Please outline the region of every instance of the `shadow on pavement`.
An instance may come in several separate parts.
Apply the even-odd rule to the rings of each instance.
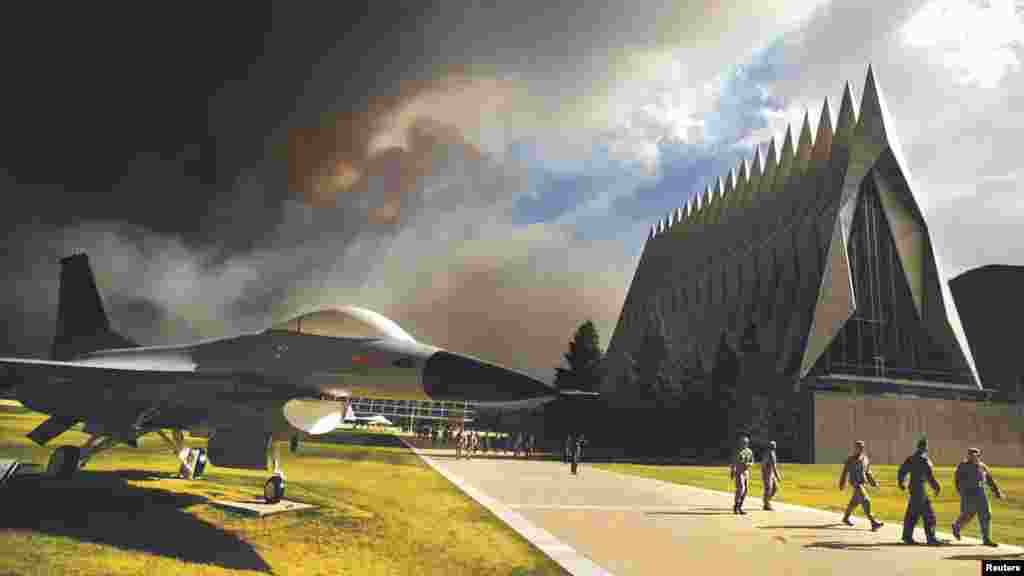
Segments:
[[[848,531],[852,531],[854,527],[850,527],[841,523],[835,522],[837,523],[818,524],[812,525],[786,525],[758,526],[762,529],[831,529]]]
[[[937,546],[929,546],[921,542],[911,545],[906,544],[900,541],[892,542],[851,542],[829,541],[822,541],[808,544],[803,547],[808,548],[828,549],[843,550],[869,550],[888,547],[898,547],[911,548],[915,547],[928,548],[972,547],[974,546],[970,544],[962,544],[946,542]]]
[[[72,480],[61,480],[35,475],[24,476],[10,482],[0,493],[3,512],[0,516],[0,528],[28,530],[44,534],[65,536],[79,540],[178,559],[187,562],[217,565],[226,569],[271,572],[270,567],[251,545],[236,536],[185,511],[190,506],[207,502],[203,496],[178,493],[163,489],[128,485],[127,480],[147,480],[162,476],[157,474],[137,470],[124,472],[82,471]]]
[[[428,456],[433,459],[444,460],[481,460],[536,461],[553,461],[557,460],[553,458],[533,457],[529,458],[515,457],[511,455],[504,455],[486,454],[482,455],[478,454],[470,458],[457,458],[454,452],[448,454],[427,452]],[[564,464],[568,467],[570,464]]]
[[[973,554],[966,554],[949,556],[945,559],[956,560],[988,560],[1011,559],[1024,559],[1024,553],[1015,553],[1011,554],[995,554],[991,555]]]
[[[652,512],[646,512],[645,515],[673,515],[696,516],[727,515],[735,515],[735,513],[731,511],[654,511]]]

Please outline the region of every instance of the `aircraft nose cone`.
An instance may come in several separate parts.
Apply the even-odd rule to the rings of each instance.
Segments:
[[[432,399],[441,400],[464,400],[472,402],[513,402],[553,396],[556,392],[542,382],[526,375],[472,358],[444,351],[440,351],[431,355],[426,361],[423,371],[423,385],[425,393]]]

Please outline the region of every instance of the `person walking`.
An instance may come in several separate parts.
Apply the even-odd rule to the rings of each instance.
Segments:
[[[778,483],[781,482],[781,475],[779,471],[776,454],[776,442],[773,440],[768,443],[768,447],[763,456],[761,462],[761,470],[764,489],[763,502],[763,509],[768,511],[773,510],[771,504],[771,500],[778,491]]]
[[[999,546],[991,538],[990,530],[991,512],[987,496],[983,486],[987,484],[997,499],[1002,499],[1003,495],[987,467],[981,460],[981,450],[977,448],[969,448],[967,458],[958,465],[955,472],[955,487],[960,495],[961,511],[959,516],[952,526],[953,535],[957,540],[961,539],[960,532],[963,526],[969,522],[977,513],[984,545],[995,547]]]
[[[571,459],[571,455],[574,445],[574,439],[572,434],[569,434],[566,439],[563,452],[562,459],[563,463],[569,463]]]
[[[575,443],[573,450],[571,465],[571,473],[577,476],[578,466],[582,458],[583,447],[586,443],[586,440],[582,434],[578,434],[575,439]]]
[[[753,453],[749,446],[749,437],[743,435],[740,440],[740,445],[730,466],[730,479],[734,480],[735,493],[734,506],[733,510],[735,514],[745,514],[742,508],[747,492],[749,481],[749,470],[753,463]]]
[[[913,537],[913,532],[919,518],[923,518],[924,527],[928,545],[938,545],[944,543],[937,539],[935,532],[936,520],[932,505],[924,486],[925,481],[932,487],[937,497],[940,492],[940,486],[934,476],[933,466],[927,454],[927,440],[923,438],[918,442],[916,451],[904,461],[898,472],[898,482],[900,490],[905,490],[904,482],[909,474],[910,490],[906,512],[904,517],[902,541],[907,544],[915,544]]]
[[[877,488],[878,484],[871,472],[870,461],[865,452],[865,443],[861,440],[857,440],[854,445],[854,453],[847,458],[840,478],[839,489],[844,491],[848,479],[851,486],[852,494],[841,522],[849,526],[855,526],[850,516],[858,504],[862,506],[865,516],[869,519],[872,531],[876,531],[885,524],[877,520],[871,513],[871,500],[865,487],[866,483]]]

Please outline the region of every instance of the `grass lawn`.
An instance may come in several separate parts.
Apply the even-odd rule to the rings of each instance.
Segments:
[[[122,446],[96,456],[74,480],[18,481],[0,490],[0,574],[136,575],[231,574],[249,573],[359,575],[392,574],[440,574],[563,575],[563,569],[421,461],[392,436],[342,433],[303,442],[297,455],[282,447],[288,498],[318,505],[318,509],[257,519],[226,512],[207,499],[259,498],[268,473],[208,467],[206,479],[189,481],[173,478],[179,465],[158,437],[144,437],[138,449]],[[45,418],[5,402],[0,408],[0,456],[44,465],[51,449],[36,446],[23,435]],[[52,444],[81,444],[87,436],[70,430]],[[204,439],[189,439],[191,445],[204,446]]]
[[[802,464],[782,463],[779,468],[784,479],[774,500],[843,513],[851,495],[849,485],[843,493],[838,491],[838,482],[842,464]],[[992,509],[992,536],[998,542],[1024,546],[1024,468],[992,468],[993,474],[1006,498],[999,500],[990,497]],[[732,492],[732,484],[727,467],[681,466],[653,466],[626,464],[593,464],[606,470],[721,491]],[[880,484],[880,488],[871,490],[872,513],[886,522],[902,523],[906,505],[906,493],[899,490],[896,479],[898,466],[871,465],[873,474]],[[959,514],[959,498],[954,488],[953,477],[954,467],[936,467],[936,477],[942,488],[940,495],[932,499],[940,531],[949,532],[951,524]],[[750,495],[759,497],[763,492],[759,466],[751,472]],[[964,528],[963,535],[980,538],[980,530],[976,518]],[[863,522],[862,511],[858,506],[853,517]]]

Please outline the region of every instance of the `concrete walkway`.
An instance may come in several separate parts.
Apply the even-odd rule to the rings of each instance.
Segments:
[[[745,517],[732,514],[732,494],[613,473],[582,465],[578,476],[572,476],[564,463],[486,458],[455,460],[452,450],[415,450],[424,460],[534,543],[573,574],[655,575],[659,574],[712,573],[809,574],[890,575],[979,574],[981,558],[1024,558],[1024,549],[1012,546],[986,547],[965,534],[978,534],[976,520],[965,529],[964,540],[940,547],[907,546],[900,543],[901,525],[889,523],[874,534],[862,517],[855,515],[856,527],[842,526],[840,514],[776,502],[774,511],[762,511],[760,498],[748,497]],[[919,526],[914,538],[924,540],[923,529]],[[940,533],[940,537],[952,540],[951,535]]]

